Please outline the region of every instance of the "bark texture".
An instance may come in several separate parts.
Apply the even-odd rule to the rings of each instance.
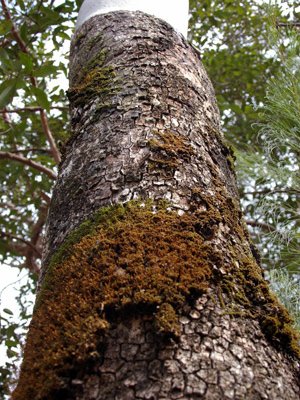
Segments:
[[[219,129],[220,122],[212,86],[197,54],[187,42],[164,22],[139,12],[117,12],[94,17],[85,23],[72,39],[69,96],[71,104],[72,136],[66,144],[48,219],[47,236],[40,290],[27,342],[19,384],[13,396],[14,400],[48,399],[83,400],[179,399],[248,400],[264,399],[294,400],[299,398],[299,349],[289,316],[269,290],[260,267],[257,253],[251,244],[243,223],[234,174],[232,154],[225,144]]]
[[[71,119],[73,130],[72,139],[68,142],[60,169],[60,179],[54,191],[48,222],[45,264],[51,254],[63,240],[66,234],[101,206],[140,198],[167,199],[177,208],[184,211],[189,210],[194,187],[202,188],[212,197],[220,187],[215,187],[213,176],[218,176],[222,183],[222,189],[235,199],[237,194],[231,166],[226,157],[228,150],[222,143],[219,115],[212,86],[195,50],[167,24],[157,19],[147,18],[141,13],[118,12],[92,18],[77,32],[72,42],[70,65],[70,81]],[[169,136],[165,140],[159,136],[167,132]]]
[[[157,336],[157,332],[153,328],[153,324],[149,318],[132,318],[113,325],[107,343],[107,347],[98,370],[83,379],[74,380],[69,384],[74,389],[72,398],[83,400],[95,399],[99,400],[168,399],[195,399],[218,400],[237,399],[241,400],[268,399],[272,400],[297,399],[299,395],[299,388],[288,360],[270,346],[262,334],[258,323],[244,319],[233,319],[228,315],[224,315],[224,309],[211,300],[208,296],[204,295],[180,320],[181,326],[181,335],[178,343],[168,342]]]

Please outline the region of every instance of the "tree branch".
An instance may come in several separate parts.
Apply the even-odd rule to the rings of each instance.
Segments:
[[[49,207],[51,200],[51,199],[45,192],[41,192],[41,194],[40,194],[42,199],[43,199]]]
[[[244,192],[243,191],[242,196],[248,195],[252,195],[254,196],[262,194],[300,194],[300,190],[294,189],[275,189],[273,190],[269,189],[265,189],[260,191]]]
[[[45,204],[42,204],[39,210],[39,216],[37,220],[30,228],[31,234],[30,241],[23,238],[10,233],[1,232],[1,237],[5,237],[12,240],[13,239],[20,243],[10,241],[6,244],[10,250],[17,253],[21,256],[25,257],[26,261],[24,264],[29,270],[35,273],[39,273],[40,269],[37,260],[41,259],[42,255],[41,236],[44,224],[45,224],[49,203]]]
[[[51,153],[51,151],[50,149],[34,148],[30,148],[26,149],[15,149],[17,150],[10,149],[9,152],[12,153],[17,153],[17,154],[21,153],[25,154],[31,152],[41,153],[45,153],[47,154]]]
[[[41,245],[42,241],[41,236],[42,238],[42,232],[46,219],[48,208],[48,203],[46,206],[45,204],[40,207],[39,211],[39,215],[38,219],[35,223],[31,229],[31,238],[30,242],[39,253],[41,255],[38,257],[36,256],[36,252],[34,252],[32,248],[28,248],[28,250],[26,258],[28,266],[32,268],[32,266],[34,266],[39,269],[36,262],[37,258],[41,258],[42,256],[42,247]]]
[[[44,133],[49,143],[54,160],[58,163],[61,161],[60,153],[57,147],[54,139],[49,127],[48,120],[45,111],[41,107],[40,112],[41,121]],[[20,48],[22,52],[27,54],[31,54],[30,53],[26,45],[22,39],[12,20],[11,15],[7,6],[5,0],[1,0],[1,2],[6,20],[10,22],[12,26],[11,30],[12,34]],[[31,83],[34,87],[38,87],[36,77],[30,76]]]
[[[50,178],[54,180],[56,180],[57,176],[52,170],[36,162],[24,157],[20,155],[18,155],[8,152],[4,152],[0,151],[0,159],[7,159],[19,162],[26,165],[31,167],[45,174]]]
[[[276,25],[277,29],[279,27],[298,27],[296,28],[300,27],[300,21],[291,21],[289,22],[277,22]]]
[[[8,47],[6,46],[10,45],[10,40],[6,39],[4,39],[4,40],[0,42],[0,47],[3,48]]]
[[[40,111],[41,120],[44,133],[50,145],[51,150],[54,160],[59,164],[61,160],[60,152],[59,151],[57,147],[53,136],[50,130],[47,117],[45,112],[42,108]]]
[[[271,225],[266,223],[255,221],[249,220],[245,220],[246,224],[253,227],[257,227],[262,229],[264,231],[271,232],[275,231],[275,230],[274,226]]]
[[[26,45],[22,39],[12,20],[11,15],[7,6],[5,0],[1,0],[2,8],[3,8],[3,12],[5,16],[6,20],[8,20],[11,24],[12,27],[11,28],[12,35],[16,41],[22,52],[29,54],[29,52],[26,46]]]
[[[16,113],[18,114],[24,112],[39,112],[43,109],[40,107],[25,107],[21,108],[18,108],[10,110],[5,109],[1,110],[0,109],[0,114],[3,114],[8,113],[6,114]],[[56,106],[52,107],[49,107],[54,110],[54,109],[61,110],[61,111],[68,110],[68,107],[63,107]]]
[[[4,122],[8,125],[11,125],[11,121],[10,117],[7,112],[6,108],[2,110],[2,114]]]
[[[42,255],[39,251],[32,243],[27,240],[15,235],[9,233],[1,232],[1,237],[3,238],[5,237],[9,239],[14,239],[23,243],[27,245],[26,246],[30,247],[38,256],[39,257],[43,256]]]

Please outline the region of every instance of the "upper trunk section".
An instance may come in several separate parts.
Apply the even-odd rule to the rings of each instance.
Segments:
[[[54,191],[47,228],[47,245],[44,256],[46,262],[68,233],[101,206],[142,198],[166,199],[179,210],[188,211],[196,188],[210,196],[215,196],[217,190],[237,199],[237,192],[230,162],[230,155],[223,144],[219,128],[220,123],[213,88],[195,50],[178,34],[168,24],[139,12],[115,12],[93,17],[79,29],[73,39],[71,49],[69,98],[71,103],[72,136],[66,145],[63,160],[60,166],[60,176]],[[215,180],[216,175],[220,180],[217,186]]]

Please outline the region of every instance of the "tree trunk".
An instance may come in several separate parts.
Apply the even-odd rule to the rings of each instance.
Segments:
[[[259,265],[258,256],[248,237],[241,215],[233,167],[233,155],[224,143],[213,88],[194,49],[165,22],[139,12],[115,12],[90,18],[77,32],[72,42],[70,69],[70,90],[72,136],[66,144],[48,219],[47,236],[42,279],[28,338],[19,382],[13,400],[52,399],[123,399],[292,399],[299,399],[299,347],[287,313],[270,292]]]

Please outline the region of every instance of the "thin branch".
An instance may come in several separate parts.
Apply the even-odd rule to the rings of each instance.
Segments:
[[[48,124],[48,120],[45,112],[42,108],[40,111],[41,120],[44,133],[47,138],[50,145],[51,150],[54,160],[58,163],[60,163],[61,159],[60,153],[57,147],[53,136],[51,132]]]
[[[20,237],[14,235],[8,234],[4,234],[9,239],[15,239],[16,242],[9,241],[7,244],[9,251],[16,252],[20,256],[24,257],[26,260],[23,266],[27,268],[30,271],[34,273],[39,274],[40,268],[37,263],[37,259],[41,259],[41,253],[38,248],[30,244],[30,242]],[[0,236],[5,236],[2,232]]]
[[[3,232],[1,232],[1,236],[2,238],[5,237],[9,239],[14,239],[23,243],[27,245],[26,246],[30,247],[37,255],[38,257],[42,257],[42,255],[38,249],[30,242],[27,240],[15,235]]]
[[[40,194],[42,199],[43,199],[49,207],[51,200],[51,199],[45,192],[41,192],[41,194]]]
[[[40,112],[41,121],[44,133],[49,143],[54,160],[58,163],[61,161],[60,153],[57,147],[53,136],[50,130],[47,117],[45,111],[41,107]],[[6,20],[10,22],[12,26],[11,30],[12,34],[19,46],[22,52],[27,54],[31,54],[30,53],[26,45],[22,39],[12,20],[11,15],[7,6],[5,0],[1,0],[1,2]],[[31,84],[35,87],[38,87],[37,81],[35,77],[31,76],[30,77]]]
[[[263,231],[272,232],[276,230],[272,225],[266,223],[255,221],[249,220],[245,220],[246,224],[253,227],[257,227],[263,230]]]
[[[38,219],[35,223],[31,229],[31,243],[34,247],[36,249],[39,251],[40,255],[40,259],[42,255],[42,233],[44,225],[45,224],[48,210],[48,205],[43,204],[40,208],[39,211],[39,215]],[[37,265],[37,259],[35,252],[33,251],[29,248],[27,254],[26,259],[27,265],[31,268],[36,267],[34,268],[39,270],[39,269]]]
[[[25,112],[39,112],[43,109],[40,107],[24,107],[22,108],[18,108],[10,110],[4,109],[6,110],[0,110],[0,114],[4,114],[6,113],[8,114],[13,113],[17,113],[17,114]],[[55,106],[49,108],[55,110],[53,109],[62,110],[60,111],[68,110],[68,107],[64,107]]]
[[[29,54],[29,52],[17,29],[12,20],[11,15],[7,6],[5,0],[1,0],[1,2],[3,10],[6,20],[8,20],[11,24],[12,27],[11,28],[12,35],[18,44],[22,52]]]
[[[7,159],[11,160],[16,161],[29,166],[41,172],[46,174],[50,179],[56,180],[57,176],[52,170],[36,162],[22,156],[7,152],[4,152],[0,151],[0,159]]]
[[[252,195],[254,196],[262,194],[300,194],[300,190],[294,189],[277,189],[273,190],[269,189],[265,189],[260,191],[244,192],[242,193],[243,197],[245,195]]]
[[[289,22],[277,22],[276,25],[277,29],[279,27],[300,27],[300,21],[291,21]]]
[[[8,125],[11,126],[11,121],[10,117],[7,112],[7,109],[6,108],[1,111],[3,111],[2,114],[4,122]]]
[[[0,47],[3,48],[4,48],[11,44],[10,40],[6,39],[2,40],[0,43]]]
[[[51,153],[51,151],[50,149],[34,148],[26,148],[28,149],[23,149],[9,150],[10,153],[17,153],[17,154],[21,153],[25,153],[25,154],[30,152],[47,153]]]
[[[10,283],[3,288],[0,292],[0,305],[3,305],[1,304],[2,300],[2,296],[5,290],[11,286],[18,283],[22,281],[26,276],[22,276],[24,277],[19,278],[15,281]],[[1,326],[3,317],[4,316],[0,315],[1,316],[0,321],[0,331],[2,331],[2,324]],[[4,264],[7,265],[8,267],[12,267],[10,265]]]
[[[1,208],[5,209],[4,208],[12,210],[17,210],[17,209],[16,205],[10,202],[0,202],[0,208]]]

